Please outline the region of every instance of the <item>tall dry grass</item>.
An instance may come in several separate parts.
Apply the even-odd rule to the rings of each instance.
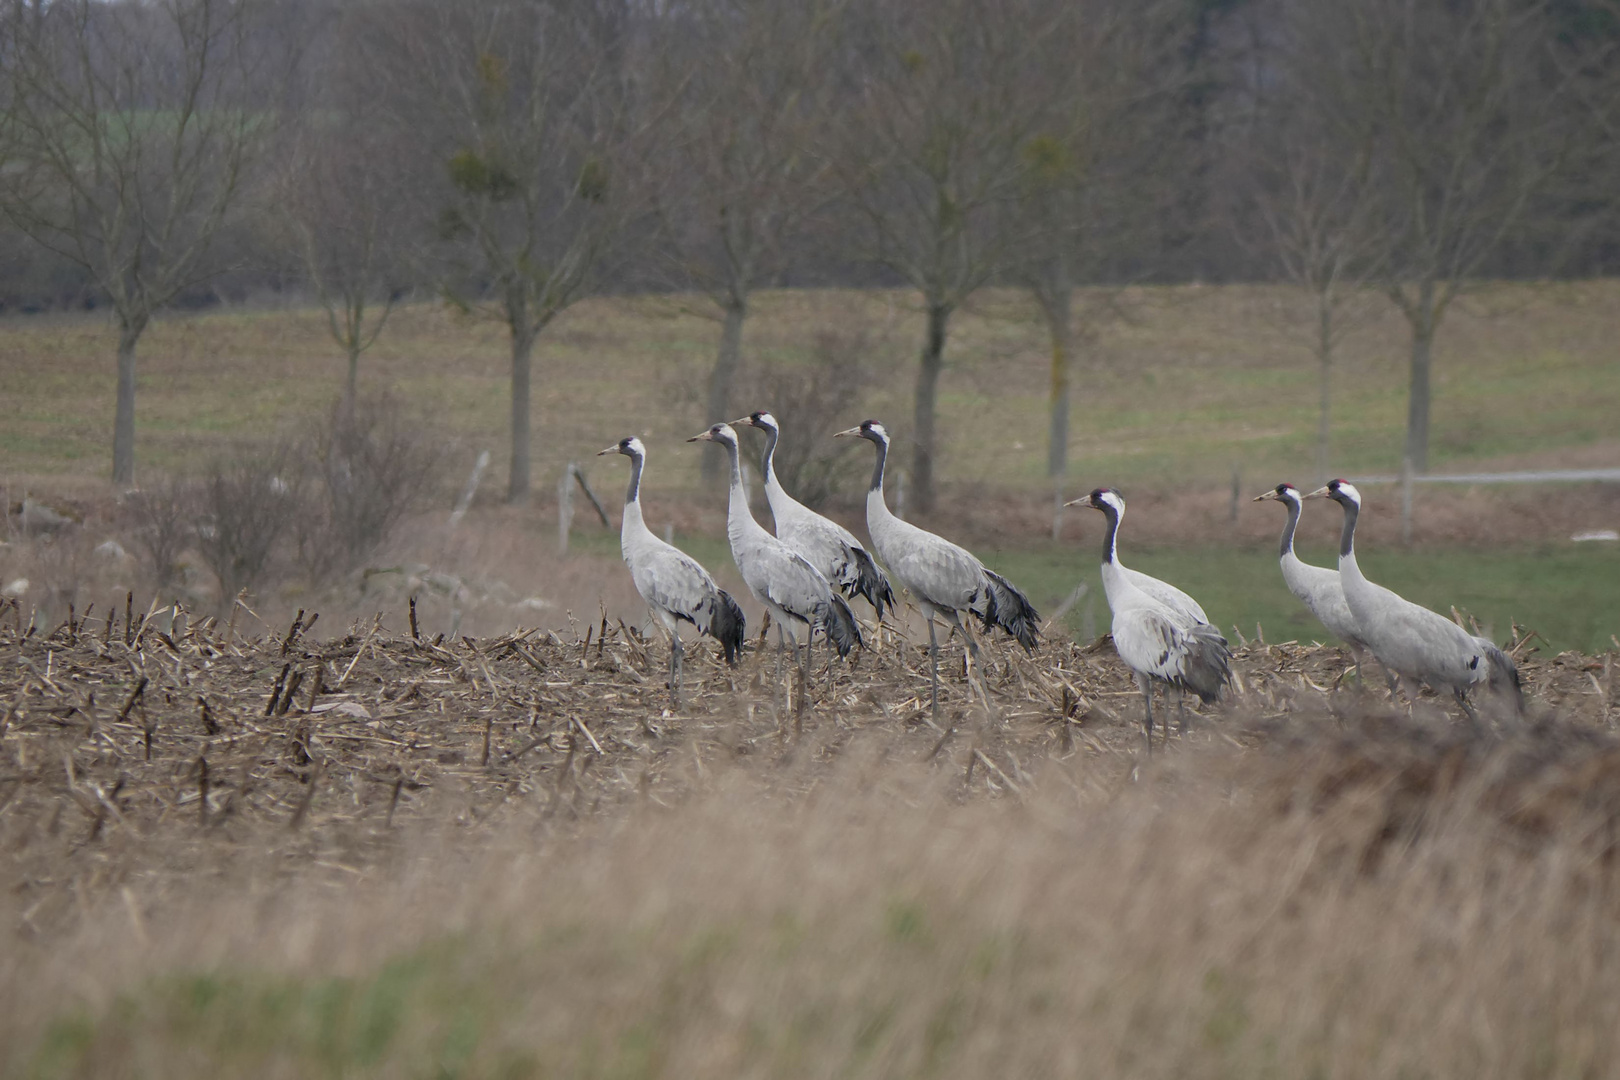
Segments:
[[[344,868],[340,844],[291,867],[239,847],[209,871],[174,880],[136,875],[88,909],[74,938],[8,951],[0,967],[0,1038],[11,1073],[44,1076],[620,1076],[1555,1077],[1619,1075],[1620,914],[1615,845],[1620,813],[1620,749],[1610,737],[1555,724],[1505,737],[1452,731],[1374,713],[1335,725],[1322,714],[1264,729],[1232,722],[1128,773],[1086,750],[1035,767],[1013,795],[992,799],[916,741],[866,728],[831,763],[803,749],[686,764],[684,782],[619,813],[556,818],[521,797],[476,819],[447,792],[372,865]]]

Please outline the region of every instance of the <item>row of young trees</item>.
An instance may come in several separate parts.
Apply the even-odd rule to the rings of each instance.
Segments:
[[[1332,360],[1346,297],[1376,289],[1411,325],[1410,461],[1426,467],[1433,340],[1457,291],[1482,272],[1556,273],[1578,252],[1588,270],[1613,254],[1620,0],[688,0],[667,4],[599,0],[12,0],[0,18],[0,212],[13,229],[84,272],[118,320],[114,481],[133,481],[137,343],[155,314],[233,260],[298,275],[327,312],[333,337],[348,357],[350,401],[359,360],[406,291],[427,288],[506,327],[511,350],[511,499],[531,490],[529,390],[535,345],[556,316],[579,298],[610,289],[680,289],[717,320],[719,342],[705,401],[710,421],[727,418],[753,292],[766,285],[812,281],[906,283],[921,295],[911,492],[923,511],[935,497],[936,397],[954,313],[992,281],[1027,288],[1051,329],[1050,473],[1060,490],[1066,465],[1070,366],[1085,329],[1072,306],[1075,285],[1209,272],[1286,278],[1315,297],[1314,349],[1322,369],[1322,468],[1326,468]]]

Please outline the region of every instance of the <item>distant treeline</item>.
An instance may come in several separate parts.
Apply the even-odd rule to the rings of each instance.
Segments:
[[[708,394],[711,418],[723,418],[752,291],[769,285],[890,284],[916,288],[926,309],[911,445],[918,507],[931,501],[934,396],[952,314],[982,285],[1027,288],[1053,332],[1052,473],[1062,475],[1077,284],[1281,279],[1309,289],[1320,302],[1319,352],[1326,380],[1340,299],[1371,288],[1398,305],[1412,327],[1412,458],[1420,470],[1426,457],[1429,343],[1465,279],[1620,273],[1620,5],[1614,0],[359,0],[20,0],[0,11],[0,312],[107,307],[119,326],[120,399],[113,475],[132,475],[135,347],[150,318],[166,309],[287,292],[321,301],[352,370],[400,297],[432,295],[495,318],[511,331],[515,498],[527,492],[529,354],[554,316],[583,295],[679,289],[712,299],[721,339]]]

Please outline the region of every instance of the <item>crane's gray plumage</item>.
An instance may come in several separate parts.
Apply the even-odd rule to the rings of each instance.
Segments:
[[[1472,720],[1475,715],[1466,697],[1473,688],[1483,685],[1503,692],[1512,691],[1516,708],[1522,707],[1519,676],[1512,658],[1488,640],[1471,634],[1446,617],[1406,600],[1392,591],[1368,580],[1359,568],[1352,543],[1362,499],[1354,486],[1343,480],[1335,480],[1304,498],[1328,497],[1339,503],[1345,514],[1339,554],[1339,570],[1343,591],[1362,640],[1386,668],[1411,680],[1452,691],[1462,709]]]
[[[729,455],[731,470],[727,531],[733,558],[752,594],[772,613],[783,633],[792,636],[797,647],[797,625],[822,628],[842,658],[861,642],[859,628],[846,601],[808,560],[761,527],[751,513],[741,477],[737,433],[727,424],[718,424],[687,441],[707,440],[719,443]]]
[[[1150,753],[1153,724],[1151,687],[1156,682],[1196,694],[1206,703],[1215,701],[1231,677],[1229,648],[1223,636],[1208,622],[1195,602],[1169,603],[1160,598],[1169,594],[1186,596],[1168,584],[1122,566],[1117,559],[1117,532],[1126,507],[1122,495],[1111,489],[1099,489],[1066,505],[1090,506],[1102,512],[1107,519],[1101,576],[1112,615],[1111,631],[1117,653],[1132,670],[1146,702],[1145,731]],[[1144,588],[1143,581],[1162,588]],[[1168,717],[1164,724],[1168,739]]]
[[[745,618],[739,606],[692,557],[655,536],[644,522],[638,497],[646,450],[638,438],[631,436],[599,452],[598,456],[615,453],[631,458],[631,471],[621,526],[621,552],[637,590],[671,638],[671,692],[678,702],[682,649],[677,620],[689,622],[721,643],[727,663],[735,665],[745,634]]]
[[[765,433],[762,470],[765,491],[775,523],[776,536],[808,561],[850,599],[860,594],[872,605],[881,622],[885,605],[894,607],[894,599],[890,583],[871,555],[847,529],[796,501],[785,491],[774,469],[774,454],[780,435],[779,423],[769,412],[757,411],[735,424],[755,426]]]
[[[1288,516],[1281,538],[1279,556],[1283,578],[1288,588],[1330,632],[1358,651],[1366,647],[1359,635],[1359,628],[1345,598],[1338,571],[1305,563],[1299,559],[1294,549],[1294,539],[1302,509],[1302,496],[1292,484],[1284,483],[1256,497],[1253,501],[1272,500],[1281,502],[1286,508]]]
[[[1360,635],[1359,626],[1350,610],[1337,569],[1317,566],[1300,561],[1294,549],[1294,539],[1302,509],[1302,495],[1292,484],[1282,483],[1275,488],[1255,497],[1253,501],[1276,500],[1286,507],[1288,515],[1281,538],[1279,554],[1282,575],[1288,588],[1328,630],[1346,644],[1354,657],[1358,676],[1365,656],[1370,651]],[[1393,694],[1395,688],[1394,681],[1386,668],[1385,675]]]
[[[961,632],[973,657],[978,657],[978,645],[961,622],[959,612],[966,610],[979,617],[986,632],[998,625],[1031,653],[1038,644],[1038,614],[1024,594],[1003,577],[987,569],[977,558],[963,548],[894,516],[887,507],[882,488],[890,439],[880,423],[870,420],[836,435],[866,438],[876,446],[876,460],[866,504],[867,525],[873,546],[895,580],[914,595],[928,620],[933,674],[933,708],[937,715],[937,639],[934,618],[938,616]]]

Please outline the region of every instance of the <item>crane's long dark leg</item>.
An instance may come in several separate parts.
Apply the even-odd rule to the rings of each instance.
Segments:
[[[786,648],[785,620],[777,619],[777,626],[779,645],[776,668],[776,682],[781,689],[782,699],[781,719],[784,723],[789,705],[788,690],[784,681],[784,674],[783,665]]]
[[[931,612],[928,617],[929,639],[929,647],[931,666],[931,700],[932,718],[936,724],[939,718],[939,711],[938,646],[936,624]]]
[[[983,679],[982,653],[968,625],[962,621],[957,613],[950,611],[949,616],[955,629],[961,632],[967,647],[967,676],[971,687],[977,690],[979,696],[987,711],[991,710],[988,695]]]
[[[681,705],[681,681],[683,665],[683,644],[678,631],[671,638],[670,682],[672,701],[674,708],[679,709]]]
[[[1189,730],[1190,724],[1190,714],[1186,706],[1186,690],[1177,688],[1178,731],[1181,735],[1185,736]],[[1164,741],[1167,745],[1169,730],[1168,719],[1166,717]]]
[[[810,658],[814,635],[814,627],[807,624],[807,638],[799,668],[799,691],[795,715],[795,731],[802,729],[802,721],[810,691]],[[797,653],[797,643],[795,639],[795,650]]]
[[[1480,727],[1480,720],[1476,711],[1468,700],[1466,691],[1455,687],[1453,691],[1457,702],[1466,717],[1475,728]]]
[[[1145,709],[1144,730],[1147,753],[1151,758],[1152,752],[1152,734],[1154,723],[1152,708],[1152,682],[1145,674],[1137,673],[1135,676],[1139,689],[1143,692]],[[1168,726],[1166,726],[1166,735],[1168,735]]]

